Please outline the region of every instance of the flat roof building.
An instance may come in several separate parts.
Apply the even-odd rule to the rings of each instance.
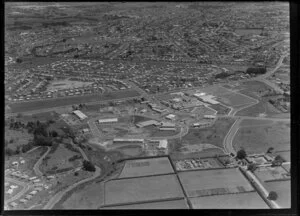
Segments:
[[[76,110],[72,112],[81,120],[83,120],[87,118],[87,116],[79,110]]]
[[[157,125],[160,123],[158,121],[154,120],[147,120],[149,121],[145,121],[137,123],[136,126],[140,128],[152,125]]]
[[[100,119],[97,121],[101,124],[106,123],[114,123],[118,122],[118,118],[110,118],[106,119]]]

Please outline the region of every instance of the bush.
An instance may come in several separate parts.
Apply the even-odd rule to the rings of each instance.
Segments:
[[[256,68],[248,68],[246,71],[246,73],[251,74],[262,74],[266,73],[266,68],[258,67]]]
[[[97,171],[96,170],[95,166],[89,161],[85,160],[83,162],[83,169],[87,171],[93,172]]]

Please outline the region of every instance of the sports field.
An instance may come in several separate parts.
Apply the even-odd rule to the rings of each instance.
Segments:
[[[291,182],[290,180],[286,180],[284,181],[279,181],[265,182],[264,185],[266,189],[268,192],[273,191],[274,191],[277,193],[278,197],[276,201],[277,204],[282,208],[290,208],[291,206]]]
[[[146,177],[123,179],[118,179],[109,181],[105,183],[105,205],[122,204],[128,204],[149,201],[158,201],[164,199],[169,199],[183,197],[183,192],[175,175],[163,175],[150,177]]]
[[[137,204],[125,205],[121,205],[109,207],[105,207],[102,209],[187,209],[189,208],[186,201],[183,199],[177,199],[179,200],[174,200],[158,202],[152,202]]]
[[[193,209],[268,209],[269,207],[259,195],[255,192],[249,192],[245,193],[231,194],[224,195],[220,195],[210,196],[200,197],[190,198],[190,200],[192,204]]]
[[[182,172],[178,173],[179,177],[186,192],[189,197],[208,196],[213,195],[219,195],[233,193],[239,193],[249,191],[253,191],[254,189],[241,173],[238,168],[233,168],[231,169],[220,169],[212,170],[190,171]]]
[[[174,173],[174,171],[168,157],[162,157],[158,158],[141,159],[137,160],[127,160],[123,169],[119,177],[119,178],[134,177],[163,174]]]
[[[119,91],[107,93],[108,94],[98,95],[86,95],[82,96],[66,97],[45,100],[33,101],[24,102],[20,103],[16,103],[9,105],[11,108],[11,112],[14,113],[22,112],[31,111],[42,109],[52,108],[62,106],[66,106],[74,104],[86,103],[116,99],[120,99],[130,97],[134,97],[139,96],[138,92],[134,90],[122,90],[124,91]]]

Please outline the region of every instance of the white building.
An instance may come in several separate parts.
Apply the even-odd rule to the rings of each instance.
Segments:
[[[204,115],[204,118],[207,119],[215,119],[217,117],[214,115]]]
[[[110,118],[106,119],[100,119],[98,120],[99,124],[111,123],[115,123],[118,122],[118,118]]]
[[[149,121],[145,121],[137,123],[136,126],[140,128],[152,125],[157,125],[160,123],[158,121],[154,120],[147,120]]]
[[[79,110],[76,110],[72,112],[81,120],[83,120],[87,118],[87,116]]]
[[[175,120],[176,116],[177,115],[171,114],[168,115],[164,118],[171,120]]]

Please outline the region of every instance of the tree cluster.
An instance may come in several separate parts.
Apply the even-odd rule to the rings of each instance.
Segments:
[[[83,169],[87,171],[93,172],[97,171],[96,170],[95,166],[89,161],[85,160],[83,162]]]
[[[248,68],[246,71],[246,73],[251,74],[265,74],[266,72],[266,68],[264,67],[257,67],[255,68]]]

